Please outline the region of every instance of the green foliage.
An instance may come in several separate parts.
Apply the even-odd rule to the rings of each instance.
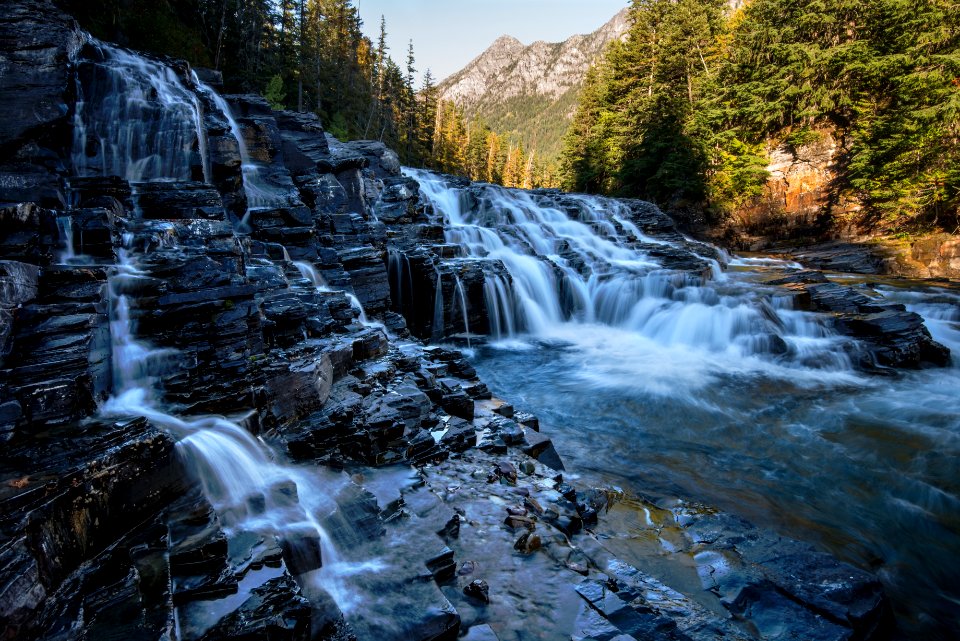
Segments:
[[[270,80],[264,92],[264,97],[269,103],[272,109],[277,110],[281,110],[285,109],[284,102],[286,95],[283,84],[283,79],[280,74],[276,74]]]
[[[818,142],[822,130],[831,130],[844,144],[842,185],[859,197],[870,220],[881,227],[928,226],[955,229],[960,207],[960,5],[954,0],[753,0],[731,15],[722,2],[685,0],[633,0],[629,39],[612,46],[588,77],[573,123],[565,136],[562,158],[564,185],[571,189],[643,196],[664,204],[698,200],[717,214],[732,210],[761,193],[766,179],[765,145],[779,139],[795,149]]]
[[[328,124],[327,129],[331,135],[341,140],[348,140],[350,136],[347,117],[341,112],[336,112]]]
[[[587,77],[573,124],[565,138],[562,162],[566,187],[573,189],[643,197],[662,203],[700,201],[708,194],[705,179],[709,163],[706,141],[691,135],[690,128],[701,101],[699,78],[707,69],[705,56],[713,47],[720,23],[723,0],[635,0],[631,10],[632,24],[626,42],[613,44],[601,62]]]
[[[784,140],[785,143],[796,149],[819,141],[822,137],[821,133],[808,127],[803,127],[790,133]]]
[[[435,119],[431,149],[425,165],[443,172],[465,176],[473,180],[499,184],[509,187],[528,188],[555,187],[559,184],[556,168],[553,163],[540,159],[535,151],[527,151],[519,137],[508,134],[498,133],[480,119],[468,121],[462,109],[450,101],[441,101],[435,105]]]
[[[206,66],[212,63],[203,41],[202,31],[196,20],[200,0],[60,0],[60,4],[96,37],[144,51],[186,59],[193,64]]]

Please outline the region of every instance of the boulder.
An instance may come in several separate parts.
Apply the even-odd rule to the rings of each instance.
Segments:
[[[302,594],[299,587],[288,574],[269,581],[263,585],[252,590],[249,597],[233,612],[204,634],[200,641],[219,641],[227,639],[248,640],[268,639],[272,641],[309,641],[311,637],[311,604]]]

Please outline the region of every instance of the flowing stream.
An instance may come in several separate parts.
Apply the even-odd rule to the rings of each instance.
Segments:
[[[358,604],[359,596],[343,582],[348,575],[378,569],[377,561],[354,563],[342,560],[319,520],[337,510],[337,505],[328,495],[317,470],[285,464],[263,443],[238,424],[220,416],[180,416],[165,408],[156,381],[180,355],[174,350],[151,347],[136,337],[134,317],[137,294],[150,276],[136,264],[144,248],[137,248],[136,233],[126,232],[109,282],[114,393],[100,411],[106,417],[143,416],[175,438],[180,455],[201,485],[205,495],[220,516],[228,537],[246,531],[288,540],[292,546],[320,544],[323,570],[303,577],[325,590],[345,613]],[[94,42],[95,61],[87,67],[86,83],[77,82],[83,99],[78,105],[74,126],[74,172],[78,175],[119,175],[132,182],[134,204],[137,200],[137,182],[188,180],[199,151],[206,178],[210,178],[200,102],[171,68],[114,47]],[[225,101],[207,87],[201,85],[227,117],[244,157],[244,177],[251,206],[266,206],[255,165],[250,162],[240,133]],[[69,218],[61,223],[65,260],[74,258],[74,245]],[[295,501],[277,488],[295,488]],[[136,230],[139,216],[136,211],[128,227]]]
[[[733,257],[724,272],[714,263],[708,280],[666,271],[652,254],[657,245],[678,244],[644,236],[615,200],[567,196],[562,210],[555,198],[487,186],[456,190],[429,172],[409,170],[447,228],[446,241],[462,245],[469,259],[485,263],[485,302],[493,341],[474,350],[474,365],[495,394],[539,416],[543,431],[554,440],[570,474],[584,482],[616,486],[666,504],[678,498],[703,501],[804,541],[879,574],[894,605],[902,638],[949,639],[960,624],[960,561],[956,558],[960,518],[960,291],[891,281],[871,284],[837,275],[842,282],[921,314],[934,338],[954,351],[953,367],[875,376],[856,371],[850,363],[857,343],[832,331],[829,316],[792,309],[791,299],[763,282],[798,270],[800,265],[767,257]],[[651,556],[649,570],[655,574],[662,565]]]

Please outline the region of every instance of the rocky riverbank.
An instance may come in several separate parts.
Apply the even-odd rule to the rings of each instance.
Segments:
[[[512,282],[506,265],[471,260],[466,243],[449,243],[437,212],[391,151],[378,142],[337,142],[312,115],[273,111],[257,96],[220,96],[182,63],[147,59],[92,41],[45,0],[17,0],[0,20],[3,100],[0,106],[0,341],[0,438],[4,447],[0,484],[0,626],[6,639],[457,639],[557,639],[877,638],[887,609],[876,578],[808,547],[707,509],[681,509],[664,515],[686,551],[715,559],[717,609],[626,564],[605,548],[599,524],[617,495],[564,482],[562,458],[534,417],[493,398],[463,352],[434,344],[458,334],[463,342],[508,330],[506,318],[485,303],[491,284]],[[834,312],[841,331],[858,338],[856,360],[864,370],[944,364],[949,355],[905,308],[875,305],[808,275],[774,285],[808,309]],[[528,197],[605,234],[637,230],[624,252],[641,251],[671,275],[672,288],[710,280],[723,257],[714,248],[684,239],[667,216],[646,202],[623,202],[616,221],[586,217],[582,197],[542,191]],[[239,467],[241,449],[221,452],[217,470],[193,456],[208,428],[245,429],[243,444],[259,448],[260,466],[286,473],[227,501],[231,467]],[[111,400],[130,390],[156,395],[141,416],[110,413]],[[146,147],[118,151],[98,142],[129,123]],[[491,206],[486,187],[443,178],[460,189],[467,210]],[[141,91],[148,106],[132,115],[114,111],[123,91]],[[560,253],[577,274],[590,269],[571,244]],[[771,339],[769,351],[789,349]]]

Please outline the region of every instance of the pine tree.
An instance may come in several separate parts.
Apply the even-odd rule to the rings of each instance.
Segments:
[[[271,78],[264,92],[264,96],[274,110],[280,110],[285,109],[284,102],[286,96],[283,85],[282,75],[278,74]]]
[[[417,96],[417,105],[419,112],[417,119],[418,125],[418,142],[419,156],[416,164],[432,166],[432,161],[438,106],[438,91],[431,71],[427,69],[424,74],[421,87]]]
[[[414,87],[416,70],[413,40],[409,40],[406,68],[406,76],[402,96],[403,143],[403,158],[405,162],[410,162],[420,157],[420,153],[418,149],[418,129],[416,94]]]

